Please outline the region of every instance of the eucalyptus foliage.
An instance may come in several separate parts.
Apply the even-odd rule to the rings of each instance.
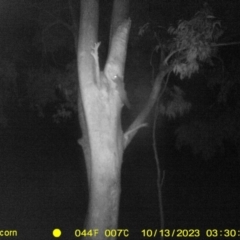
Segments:
[[[214,54],[216,45],[215,44],[223,32],[220,21],[213,16],[209,10],[203,9],[195,14],[194,18],[188,21],[184,20],[180,20],[177,27],[174,28],[173,26],[169,27],[168,33],[173,36],[173,41],[169,44],[170,52],[168,56],[165,60],[165,64],[173,64],[173,72],[180,75],[180,80],[186,77],[190,78],[193,74],[199,70],[199,62],[203,62],[209,60],[212,56]]]

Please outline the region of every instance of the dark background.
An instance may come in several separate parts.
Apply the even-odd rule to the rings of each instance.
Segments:
[[[35,110],[29,108],[30,103],[26,101],[24,105],[9,105],[7,110],[8,126],[0,128],[0,229],[17,229],[19,239],[52,239],[51,231],[55,228],[60,228],[63,232],[62,239],[73,239],[73,230],[82,228],[87,208],[87,185],[85,165],[82,151],[77,141],[81,134],[76,113],[70,120],[64,120],[56,125],[52,117],[58,103],[47,104],[44,108],[45,118],[40,118]],[[226,140],[224,144],[225,152],[218,151],[209,161],[204,160],[200,154],[193,155],[190,146],[177,151],[175,147],[175,131],[181,122],[191,117],[191,113],[182,119],[179,117],[173,120],[160,115],[157,127],[157,145],[161,168],[165,170],[165,177],[162,190],[165,221],[165,227],[171,229],[202,229],[201,239],[205,238],[205,229],[239,229],[240,175],[238,149]],[[152,145],[152,124],[147,128],[141,129],[125,152],[122,170],[122,191],[120,208],[119,227],[131,230],[129,239],[142,239],[141,229],[160,229],[158,200],[157,195],[157,174]],[[43,55],[36,45],[36,36],[40,31],[41,22],[33,18],[40,9],[26,8],[26,4],[34,3],[30,1],[0,1],[0,43],[1,57],[15,64],[19,87],[23,86],[29,69],[47,69],[49,65],[56,68],[63,68],[74,59],[73,46],[59,48],[53,53],[57,61],[53,61],[51,53]],[[134,103],[134,97],[142,96],[143,102],[152,86],[150,82],[144,83],[151,75],[150,58],[154,43],[150,33],[144,38],[140,38],[137,34],[139,27],[150,20],[166,27],[180,19],[189,19],[202,5],[202,1],[143,1],[131,1],[130,13],[132,20],[132,29],[129,44],[128,60],[126,66],[126,80],[134,79],[125,85],[130,94],[136,84],[143,87],[139,95],[129,94],[130,101]],[[239,1],[208,1],[216,14],[224,23],[228,36],[232,36],[231,41],[238,41]],[[109,18],[111,4],[105,0],[101,0],[100,37],[102,44],[102,58],[106,57],[106,46]],[[190,100],[198,104],[201,98],[205,99],[212,98],[203,89],[204,97],[199,90],[205,83],[200,83],[197,89],[192,88],[199,79],[196,75],[185,90],[192,93]],[[230,46],[220,51],[226,65],[230,58],[234,58],[235,63],[239,62],[239,46]],[[134,110],[123,109],[122,123],[125,130],[142,105],[138,104]],[[24,86],[18,93],[24,93]],[[148,121],[152,123],[152,115]]]

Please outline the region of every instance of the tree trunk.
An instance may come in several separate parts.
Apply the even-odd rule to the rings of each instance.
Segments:
[[[89,232],[90,235],[85,237],[92,237],[95,239],[104,239],[105,230],[110,229],[117,229],[117,225],[120,194],[120,179],[124,140],[121,125],[121,109],[123,104],[119,87],[123,82],[120,83],[116,81],[123,81],[123,76],[126,53],[126,48],[130,26],[130,21],[125,21],[116,31],[113,35],[108,59],[103,73],[99,72],[98,55],[97,35],[98,19],[98,0],[81,0],[81,12],[78,51],[79,99],[78,103],[79,107],[81,127],[83,131],[83,137],[80,141],[83,148],[86,162],[88,179],[89,193],[89,203],[85,229],[98,231]],[[113,239],[116,237],[111,237],[108,239]]]
[[[79,93],[78,108],[81,127],[83,133],[83,137],[79,142],[83,147],[87,169],[89,192],[89,203],[86,221],[86,230],[91,230],[87,236],[83,235],[85,237],[92,237],[97,240],[106,238],[115,239],[116,235],[110,236],[104,235],[109,233],[108,229],[115,231],[117,228],[120,194],[120,178],[123,152],[134,136],[139,128],[146,125],[144,122],[156,102],[159,95],[164,77],[172,70],[172,66],[165,66],[161,60],[160,68],[148,101],[142,111],[124,134],[121,127],[121,109],[123,104],[127,104],[126,94],[123,79],[127,45],[131,22],[125,19],[128,13],[128,0],[114,0],[108,57],[103,72],[99,71],[98,52],[97,34],[98,26],[98,0],[81,0],[81,14],[77,53],[78,59]]]

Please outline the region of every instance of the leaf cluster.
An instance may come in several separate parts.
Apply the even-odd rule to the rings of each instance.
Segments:
[[[41,70],[32,70],[28,72],[28,78],[26,82],[27,83],[28,97],[30,101],[32,109],[37,109],[40,116],[44,116],[43,109],[49,103],[59,103],[60,105],[53,117],[55,122],[59,122],[59,118],[67,118],[71,117],[72,110],[76,112],[77,106],[77,78],[76,67],[75,63],[70,63],[67,67],[66,71],[62,71],[52,68],[50,72],[44,72]]]
[[[189,112],[189,111],[191,107],[191,103],[187,102],[184,98],[184,91],[179,88],[178,86],[174,85],[172,90],[168,89],[166,89],[166,91],[165,95],[167,95],[169,96],[171,100],[167,101],[164,105],[164,102],[162,101],[159,106],[159,110],[161,114],[168,116],[168,117],[173,119],[177,117],[177,115],[182,116],[183,116],[184,113]]]
[[[173,71],[175,74],[179,74],[181,79],[186,77],[190,78],[192,74],[199,70],[199,62],[207,61],[212,55],[214,51],[213,49],[216,42],[223,33],[220,21],[215,18],[208,9],[203,9],[195,14],[195,15],[192,19],[188,21],[184,20],[180,20],[177,27],[175,29],[172,25],[168,30],[168,33],[173,36],[173,40],[169,46],[170,48],[170,52],[168,56],[165,60],[165,63],[173,65]]]

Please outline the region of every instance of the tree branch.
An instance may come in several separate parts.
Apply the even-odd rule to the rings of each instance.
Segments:
[[[212,47],[225,46],[235,45],[239,45],[240,43],[240,42],[231,42],[229,43],[212,43],[211,45]]]
[[[140,127],[138,126],[143,126],[144,123],[143,123],[149,114],[157,100],[159,95],[164,77],[170,72],[171,72],[173,67],[171,66],[172,65],[168,66],[165,65],[161,67],[160,71],[155,80],[155,82],[151,93],[149,97],[149,99],[147,103],[142,111],[133,122],[129,127],[124,134],[124,148],[126,148],[136,134],[138,130]]]
[[[121,23],[129,17],[129,0],[114,0],[113,8],[112,13],[111,21],[110,36],[110,42],[117,29],[121,24]]]

